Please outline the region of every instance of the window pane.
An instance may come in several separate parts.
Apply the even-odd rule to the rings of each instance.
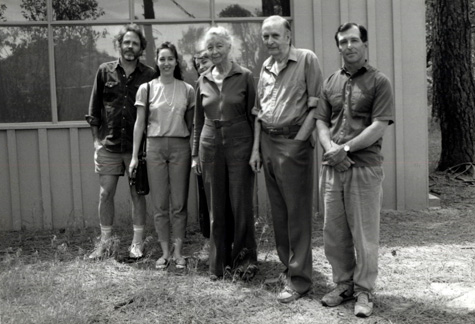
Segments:
[[[114,47],[113,41],[114,37],[119,31],[122,26],[102,26],[98,27],[88,26],[63,26],[54,28],[55,50],[55,63],[57,94],[58,112],[58,119],[61,121],[84,120],[85,114],[86,116],[95,75],[100,64],[117,59],[117,52]]]
[[[135,19],[153,19],[157,18],[172,19],[182,19],[205,18],[210,18],[210,0],[176,0],[172,1],[164,0],[134,0]]]
[[[47,28],[39,27],[0,27],[0,97],[2,101],[2,106],[0,110],[0,123],[52,121],[51,112],[47,33]]]
[[[261,23],[256,23],[233,23],[219,24],[228,30],[232,35],[233,42],[232,47],[232,55],[236,62],[249,69],[253,72],[254,77],[257,79],[259,76],[260,69],[264,60],[269,57],[261,39]]]
[[[46,0],[27,1],[11,0],[3,0],[0,6],[0,21],[43,21],[47,20]]]
[[[258,17],[275,15],[290,16],[290,0],[263,0],[259,1],[253,0],[216,0],[215,9],[216,7],[216,17]]]
[[[115,1],[107,0],[53,0],[53,11],[54,15],[53,20],[61,21],[62,20],[101,20],[124,19],[129,19],[129,7],[128,0],[113,0]]]
[[[194,68],[192,60],[198,49],[199,45],[199,41],[207,28],[209,27],[209,24],[176,24],[170,25],[152,25],[154,41],[154,47],[148,45],[148,50],[153,53],[155,53],[157,47],[166,41],[169,41],[177,47],[178,54],[182,57],[183,73],[184,80],[192,85],[194,85],[197,78],[197,73]],[[152,66],[157,66],[154,61]]]

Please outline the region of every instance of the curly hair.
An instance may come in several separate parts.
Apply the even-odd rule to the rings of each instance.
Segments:
[[[123,26],[119,32],[115,37],[115,42],[120,46],[126,33],[130,31],[136,33],[140,40],[142,50],[145,50],[147,45],[147,41],[145,37],[141,27],[136,24],[128,24],[124,26]]]

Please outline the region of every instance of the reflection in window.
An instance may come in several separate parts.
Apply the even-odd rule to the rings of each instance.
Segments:
[[[153,19],[157,18],[170,19],[183,19],[206,18],[210,18],[210,0],[192,0],[194,1],[186,0],[134,0],[134,10],[136,19]]]
[[[47,17],[46,0],[27,1],[25,0],[2,0],[0,7],[0,21],[46,21]]]
[[[220,0],[216,0],[215,8],[216,8],[216,17],[262,17],[274,15],[290,16],[290,0]]]
[[[66,20],[100,20],[123,19],[129,19],[129,7],[128,0],[113,0],[115,1],[107,0],[53,0],[53,11],[54,15],[53,20],[63,21]]]
[[[2,106],[0,110],[0,122],[6,123],[21,122],[28,122],[51,121],[51,109],[49,75],[47,29],[42,27],[1,27],[0,32],[0,98],[2,98]]]
[[[182,57],[183,73],[184,80],[190,84],[194,85],[197,78],[196,72],[193,66],[192,59],[198,50],[200,41],[205,31],[209,26],[209,24],[175,24],[171,25],[167,24],[165,25],[152,25],[153,35],[155,48],[159,46],[166,41],[172,42],[177,48],[178,53]],[[148,46],[149,50],[152,50],[151,46]],[[156,65],[154,61],[153,66]]]
[[[232,23],[219,24],[228,30],[232,35],[233,42],[232,47],[232,55],[236,62],[252,71],[255,78],[258,78],[261,66],[268,55],[261,39],[261,23],[255,23],[238,22]]]
[[[95,75],[100,64],[106,62],[116,60],[117,56],[113,43],[113,38],[118,32],[121,26],[108,28],[104,26],[99,27],[85,26],[62,26],[54,28],[55,50],[55,64],[58,108],[58,118],[60,121],[83,120],[87,110],[94,80]]]

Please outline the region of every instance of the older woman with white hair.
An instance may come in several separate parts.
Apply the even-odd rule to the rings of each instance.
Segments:
[[[254,105],[255,95],[253,75],[249,70],[239,65],[231,59],[232,40],[228,31],[222,27],[211,27],[204,36],[204,46],[213,64],[198,80],[194,119],[194,136],[192,154],[193,159],[192,166],[197,174],[202,174],[210,215],[210,252],[209,257],[210,279],[215,280],[227,273],[245,280],[252,279],[258,270],[252,202],[253,194],[254,174],[248,163],[250,158],[253,144],[253,119],[251,110]],[[225,211],[231,209],[231,213]],[[226,208],[229,203],[230,208]]]

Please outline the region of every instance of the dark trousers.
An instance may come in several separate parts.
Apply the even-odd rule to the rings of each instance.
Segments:
[[[312,285],[311,227],[312,223],[312,183],[313,179],[312,170],[312,147],[310,141],[299,141],[278,135],[274,136],[261,132],[261,149],[267,189],[269,197],[274,228],[277,252],[280,259],[286,268],[287,280],[290,287],[300,293],[308,291]]]
[[[216,127],[206,122],[201,134],[199,152],[202,169],[204,185],[209,209],[210,225],[210,253],[209,257],[210,273],[219,276],[224,275],[224,269],[229,265],[233,270],[239,266],[245,267],[250,264],[257,263],[257,258],[252,200],[253,194],[254,175],[248,163],[250,158],[253,141],[252,130],[246,120],[228,126]],[[226,211],[229,204],[232,212]]]
[[[198,191],[199,218],[199,223],[201,232],[205,238],[210,238],[210,221],[209,216],[208,205],[206,199],[206,195],[205,193],[203,179],[201,175],[197,175]]]

